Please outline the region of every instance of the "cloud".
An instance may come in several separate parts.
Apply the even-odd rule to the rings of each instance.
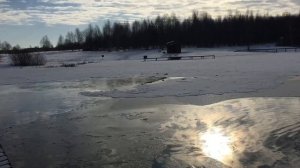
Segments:
[[[294,11],[298,12],[300,8],[300,4],[299,0],[209,0],[211,1],[203,0],[151,0],[21,0],[17,2],[13,0],[0,0],[0,15],[2,16],[0,19],[1,24],[34,24],[35,22],[39,22],[51,25],[61,24],[66,25],[79,25],[94,22],[102,21],[108,19],[116,21],[125,20],[131,21],[142,18],[153,17],[159,15],[175,13],[177,16],[184,17],[190,16],[192,10],[206,11],[215,16],[227,14],[229,10],[238,10],[242,12],[247,10],[260,11],[260,13],[279,14],[288,11],[292,12]]]
[[[296,5],[300,6],[300,1],[298,0],[291,0],[293,4],[294,3]]]
[[[7,8],[4,8],[0,10],[1,15],[0,19],[0,23],[2,24],[15,25],[28,24],[28,21],[30,21],[32,17],[26,13],[24,12],[22,12],[11,10]],[[0,3],[0,7],[7,7],[5,6],[1,6],[1,4]]]

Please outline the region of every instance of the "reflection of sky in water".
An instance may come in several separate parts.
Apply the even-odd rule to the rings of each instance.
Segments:
[[[119,91],[135,90],[138,85],[154,84],[165,79],[165,77],[159,77],[151,76],[149,77],[139,77],[102,79],[94,79],[83,81],[59,82],[31,83],[23,84],[19,86],[9,85],[4,85],[0,86],[0,111],[4,111],[0,116],[0,123],[5,123],[24,124],[39,119],[48,119],[50,116],[74,111],[78,111],[86,106],[94,105],[97,102],[103,100],[109,100],[110,98],[101,96],[102,93],[118,90]]]
[[[215,167],[244,167],[256,167],[260,166],[271,167],[297,167],[300,163],[300,115],[299,110],[300,106],[300,102],[299,98],[252,98],[248,99],[241,99],[231,100],[203,107],[195,106],[178,106],[172,107],[174,114],[169,122],[162,125],[162,132],[172,130],[174,134],[172,139],[169,143],[181,144],[180,152],[174,153],[172,157],[180,160],[187,161],[192,165],[198,166]]]
[[[135,145],[145,144],[148,148],[146,161],[155,156],[155,164],[161,167],[173,167],[180,161],[191,167],[264,167],[298,167],[300,163],[300,98],[254,98],[230,100],[206,106],[178,105],[155,105],[149,112],[147,107],[148,99],[140,105],[141,109],[133,109],[132,104],[135,100],[129,99],[127,105],[120,103],[114,104],[114,99],[105,99],[80,95],[81,91],[92,89],[114,90],[138,84],[145,84],[162,80],[162,78],[138,78],[107,81],[96,80],[84,82],[62,83],[49,83],[34,85],[30,85],[19,88],[11,86],[1,86],[0,99],[0,126],[5,127],[14,124],[23,124],[40,119],[50,121],[55,124],[60,124],[64,127],[76,127],[82,129],[74,131],[78,134],[85,134],[94,130],[97,136],[104,134],[114,134],[116,139],[110,137],[105,143],[112,146],[118,153],[118,157],[122,160],[128,156],[132,156],[135,159],[145,155],[142,148],[142,153],[138,153],[139,149]],[[96,117],[88,117],[95,112],[74,114],[81,122],[70,120],[63,120],[63,123],[56,123],[55,119],[49,117],[68,112],[87,112],[91,106],[97,106],[96,111],[102,113],[95,113]],[[77,140],[81,142],[86,142],[93,145],[86,149],[90,155],[89,149],[95,149],[95,144],[91,143],[85,136],[79,136]],[[166,149],[162,149],[161,154],[154,153],[154,148],[159,145],[166,145]],[[109,109],[111,104],[117,106],[121,113],[112,113],[113,109]],[[135,136],[137,129],[143,132],[152,132],[152,134],[144,134],[140,136]],[[40,134],[52,136],[53,132],[37,130]],[[62,137],[73,138],[73,133],[57,134]],[[127,131],[132,131],[132,136],[128,136],[128,146],[126,146],[126,139]],[[162,144],[152,139],[163,139]],[[39,146],[47,151],[47,146]],[[103,136],[96,140],[103,141]],[[83,146],[77,144],[76,149]],[[27,138],[34,138],[26,134]],[[147,113],[139,113],[146,110]],[[35,149],[29,147],[30,151]],[[139,142],[133,145],[132,142]],[[101,106],[104,110],[99,110]],[[138,111],[138,115],[133,112]],[[120,141],[120,137],[125,138]],[[107,162],[111,162],[109,157]],[[132,147],[137,149],[133,151]]]
[[[203,133],[199,134],[199,137],[201,145],[200,147],[202,148],[204,154],[212,158],[222,162],[222,161],[226,161],[232,156],[233,152],[232,142],[232,138],[225,135],[224,135],[220,129],[215,128],[207,131]]]

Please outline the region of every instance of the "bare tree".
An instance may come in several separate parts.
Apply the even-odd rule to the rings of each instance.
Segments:
[[[11,50],[12,48],[11,44],[6,41],[4,41],[1,45],[1,49],[5,51]]]
[[[41,48],[48,49],[53,48],[53,46],[49,39],[47,35],[45,36],[41,39],[40,44]]]
[[[21,49],[20,44],[19,46],[18,44],[14,46],[13,49],[15,51],[20,50]]]
[[[65,44],[67,48],[74,50],[76,46],[76,37],[74,33],[72,32],[68,32],[65,39]]]
[[[73,44],[76,42],[76,38],[74,33],[72,32],[68,32],[65,39],[65,43],[68,45]]]
[[[78,44],[82,44],[84,41],[83,35],[81,31],[77,28],[75,30],[76,41]]]

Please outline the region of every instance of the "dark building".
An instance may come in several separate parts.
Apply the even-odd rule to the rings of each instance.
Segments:
[[[167,46],[167,52],[168,54],[172,54],[181,53],[181,45],[178,43],[174,41],[171,41],[166,44]]]

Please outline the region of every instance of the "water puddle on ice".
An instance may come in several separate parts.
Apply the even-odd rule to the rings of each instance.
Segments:
[[[166,77],[161,77],[151,76],[149,77],[116,78],[109,79],[105,78],[96,79],[92,79],[84,81],[58,82],[32,83],[28,83],[20,85],[6,85],[0,86],[0,109],[2,112],[0,122],[5,123],[12,123],[7,121],[12,121],[16,124],[24,124],[42,118],[46,119],[52,115],[60,114],[74,111],[78,111],[83,108],[96,104],[96,102],[108,100],[111,98],[102,96],[102,93],[113,91],[126,91],[133,90],[139,86],[152,84],[156,84],[166,79]]]
[[[178,106],[172,107],[174,114],[169,121],[162,125],[162,131],[174,131],[172,138],[166,144],[176,144],[177,148],[172,150],[173,152],[171,156],[176,159],[185,162],[189,165],[197,167],[199,166],[210,167],[292,167],[298,167],[300,164],[300,115],[299,111],[300,105],[300,98],[250,98],[248,99],[241,99],[231,100],[207,106],[200,107],[192,106]]]
[[[106,78],[98,78],[100,79],[95,78],[88,80],[84,81],[62,82],[51,82],[43,83],[29,84],[23,85],[19,88],[24,89],[30,89],[39,91],[55,89],[70,89],[90,92],[97,91],[102,91],[102,92],[114,90],[118,90],[122,91],[131,90],[140,85],[155,83],[166,79],[166,77],[161,77],[151,76],[149,77],[142,77],[120,78],[115,78],[110,79]]]
[[[82,82],[33,84],[19,87],[15,86],[1,86],[0,93],[0,139],[16,167],[29,167],[35,164],[41,167],[60,167],[57,165],[70,165],[97,167],[107,165],[107,167],[150,167],[159,168],[170,167],[174,168],[191,167],[221,168],[226,167],[234,167],[265,168],[298,167],[300,163],[300,98],[247,98],[230,100],[205,106],[185,105],[161,105],[164,98],[153,100],[149,107],[149,99],[139,100],[140,106],[133,106],[137,99],[104,99],[100,97],[84,96],[80,93],[89,90],[100,90],[127,89],[137,85],[140,86],[168,79],[154,77],[146,78],[107,80],[98,79]],[[16,147],[22,149],[17,151]]]
[[[114,91],[128,91],[136,89],[138,86],[142,86],[148,84],[156,84],[163,81],[168,78],[164,77],[151,76],[149,77],[138,77],[128,78],[108,79],[101,79],[89,81],[89,83],[88,87],[83,87],[86,88],[79,93],[85,96],[97,97],[102,96],[102,94],[107,92]]]

